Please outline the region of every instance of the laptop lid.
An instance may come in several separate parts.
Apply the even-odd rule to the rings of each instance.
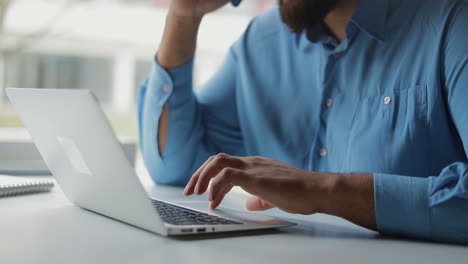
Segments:
[[[105,116],[92,93],[88,90],[44,89],[8,88],[6,92],[25,126],[31,134],[41,155],[69,200],[81,207],[121,221],[162,235],[167,235],[167,230],[150,201],[134,170],[127,159],[123,150]]]

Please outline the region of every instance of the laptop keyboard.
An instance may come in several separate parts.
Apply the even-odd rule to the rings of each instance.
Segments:
[[[236,222],[228,219],[206,214],[201,212],[194,211],[189,209],[166,203],[161,201],[155,200],[151,200],[154,206],[158,211],[161,218],[164,222],[175,225],[228,225],[232,224],[236,225],[240,225],[243,223]]]

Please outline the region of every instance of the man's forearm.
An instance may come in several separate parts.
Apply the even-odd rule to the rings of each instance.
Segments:
[[[159,64],[165,69],[170,70],[182,65],[191,60],[194,56],[196,45],[198,30],[201,21],[201,17],[183,17],[175,15],[169,10],[164,35],[156,58]],[[159,153],[162,154],[165,148],[167,138],[169,123],[169,111],[167,107],[164,107],[161,117],[159,121],[158,139]]]
[[[329,204],[322,209],[322,212],[328,214],[337,216],[369,229],[373,230],[377,230],[374,201],[374,193],[373,174],[334,174],[331,183]]]
[[[185,17],[176,15],[170,10],[168,14],[164,33],[157,56],[158,63],[165,69],[170,70],[182,65],[191,60],[194,56],[196,45],[198,31],[201,20],[201,17]]]
[[[340,217],[372,230],[376,230],[376,222],[374,206],[373,174],[338,174],[309,171],[296,168],[277,160],[260,157],[237,157],[224,154],[219,154],[209,158],[192,176],[184,191],[185,195],[204,194],[210,185],[209,201],[210,199],[212,210],[218,206],[233,186],[238,186],[254,196],[247,203],[247,209],[252,210],[266,210],[276,207],[284,211],[291,213],[308,215],[318,213],[323,213]]]

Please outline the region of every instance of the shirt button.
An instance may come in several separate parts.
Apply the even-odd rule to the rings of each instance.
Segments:
[[[341,57],[343,54],[342,52],[336,52],[338,53],[334,53],[334,56],[337,58]]]
[[[320,153],[320,157],[324,157],[328,155],[328,153],[327,149],[323,148],[321,149],[319,155]]]
[[[384,103],[387,105],[391,103],[392,102],[392,98],[388,96],[384,98]]]
[[[170,86],[166,85],[163,86],[163,91],[166,93],[170,93],[172,89],[171,88]]]
[[[333,104],[333,100],[330,98],[329,97],[326,101],[326,105],[328,108],[332,108],[331,107]]]

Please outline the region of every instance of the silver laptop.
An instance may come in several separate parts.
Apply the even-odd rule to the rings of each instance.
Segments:
[[[37,147],[46,163],[67,197],[77,206],[161,235],[184,235],[258,229],[264,229],[295,225],[293,223],[266,216],[233,211],[228,208],[204,211],[181,204],[175,204],[150,198],[140,182],[134,170],[127,159],[121,146],[93,94],[87,90],[16,89],[8,88],[7,94],[24,124],[32,136]],[[203,204],[203,208],[208,208],[208,204]]]

